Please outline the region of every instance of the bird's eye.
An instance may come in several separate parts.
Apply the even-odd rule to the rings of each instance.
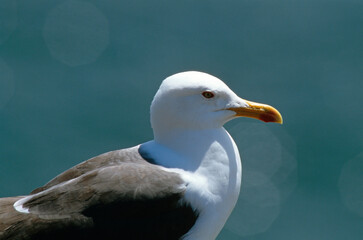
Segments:
[[[214,93],[209,91],[204,91],[202,94],[202,96],[208,99],[213,98],[214,97]]]

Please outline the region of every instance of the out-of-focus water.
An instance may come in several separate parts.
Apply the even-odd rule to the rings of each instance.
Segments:
[[[284,118],[284,125],[266,124],[249,119],[236,119],[226,125],[242,153],[244,171],[242,192],[237,206],[218,239],[229,240],[325,240],[361,240],[363,235],[363,56],[362,0],[318,0],[290,1],[286,0],[234,1],[136,1],[94,0],[88,1],[0,0],[0,197],[25,194],[46,182],[59,173],[80,162],[101,153],[142,143],[153,137],[149,122],[149,104],[161,81],[173,73],[188,70],[205,71],[222,79],[239,95],[247,99],[272,105],[279,109]]]

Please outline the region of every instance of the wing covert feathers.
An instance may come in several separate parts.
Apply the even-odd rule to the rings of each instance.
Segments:
[[[150,164],[141,157],[138,152],[138,146],[128,149],[120,150],[106,153],[79,164],[59,175],[42,187],[34,190],[22,206],[30,212],[28,214],[19,212],[14,209],[13,204],[24,197],[0,198],[0,240],[67,239],[166,239],[178,239],[192,227],[197,217],[197,213],[186,203],[182,199],[185,190],[186,184],[177,173],[166,171],[156,165]],[[139,230],[139,223],[144,224],[143,231]]]

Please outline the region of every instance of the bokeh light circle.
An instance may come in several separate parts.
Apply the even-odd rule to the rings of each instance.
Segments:
[[[108,21],[101,11],[97,9],[94,5],[88,2],[78,1],[66,1],[51,10],[46,19],[43,31],[43,35],[46,43],[51,54],[54,58],[70,66],[77,66],[92,63],[102,54],[109,42],[109,25]]]
[[[239,149],[243,164],[243,172],[255,171],[263,174],[273,182],[279,190],[283,200],[287,198],[295,188],[298,182],[297,173],[296,146],[295,141],[282,126],[267,125],[264,123],[244,123],[242,122],[237,124],[229,130],[235,141]]]
[[[239,123],[233,127],[230,131],[239,149],[243,163],[243,167],[244,171],[256,171],[260,172],[269,177],[273,176],[277,172],[280,167],[282,163],[281,157],[282,147],[280,142],[278,138],[270,131],[268,127],[263,124],[254,123],[248,124],[243,123]]]
[[[276,219],[280,212],[280,205],[281,201],[278,189],[276,187],[268,177],[261,173],[253,171],[243,173],[243,185],[239,200],[233,212],[226,225],[226,228],[235,233],[241,236],[245,236],[254,235],[266,231]]]
[[[226,228],[240,236],[249,236],[264,232],[269,228],[279,215],[281,206],[285,200],[293,191],[297,185],[297,171],[296,148],[295,140],[289,135],[285,129],[280,126],[276,126],[257,123],[246,123],[242,122],[233,126],[229,131],[234,139],[240,151],[243,169],[241,194],[238,202],[230,218],[227,223]]]

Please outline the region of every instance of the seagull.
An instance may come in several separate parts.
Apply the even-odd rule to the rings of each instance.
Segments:
[[[108,152],[92,158],[77,165],[62,173],[44,185],[32,191],[29,195],[23,196],[0,198],[0,240],[34,240],[57,239],[61,240],[121,239],[130,240],[139,239],[148,240],[152,239],[210,240],[216,239],[232,211],[238,199],[241,185],[242,169],[239,151],[233,139],[223,126],[226,122],[239,117],[249,117],[268,122],[282,123],[282,116],[274,107],[245,100],[237,96],[223,81],[209,74],[195,71],[189,71],[172,75],[164,80],[153,99],[150,109],[150,118],[154,136],[153,140],[129,148]]]

